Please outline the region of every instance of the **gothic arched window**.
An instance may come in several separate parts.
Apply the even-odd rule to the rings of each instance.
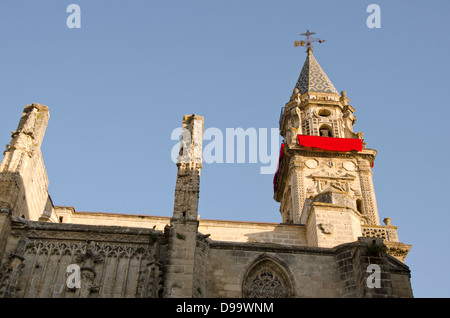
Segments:
[[[272,260],[268,259],[264,259],[255,263],[248,271],[243,284],[243,298],[287,298],[293,296],[292,285],[288,275],[284,269],[278,264]]]

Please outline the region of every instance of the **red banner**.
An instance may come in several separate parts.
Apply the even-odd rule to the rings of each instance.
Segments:
[[[350,151],[354,150],[358,151],[362,151],[363,147],[362,140],[355,138],[344,138],[324,137],[305,135],[297,135],[298,139],[299,145],[306,147],[311,147],[334,151]]]
[[[362,139],[352,138],[344,138],[324,137],[305,135],[297,135],[298,139],[299,145],[306,147],[316,148],[333,151],[340,151],[344,152],[349,151],[362,151],[363,147]],[[273,179],[273,186],[275,192],[278,182],[279,174],[281,167],[285,144],[283,143],[281,146],[279,157],[278,166]],[[372,165],[373,168],[373,162]]]

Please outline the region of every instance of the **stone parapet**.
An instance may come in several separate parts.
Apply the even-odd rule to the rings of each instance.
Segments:
[[[361,225],[362,236],[364,237],[368,237],[381,238],[389,242],[398,242],[398,240],[397,227],[393,226],[388,226],[366,225]]]

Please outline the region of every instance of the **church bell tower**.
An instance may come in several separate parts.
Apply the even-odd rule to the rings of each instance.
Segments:
[[[280,120],[280,133],[283,138],[280,154],[279,166],[274,178],[274,199],[280,203],[280,211],[283,223],[305,225],[308,246],[325,247],[332,247],[345,243],[357,241],[358,237],[375,235],[383,238],[398,242],[396,228],[390,225],[390,219],[385,219],[385,226],[380,225],[379,217],[372,176],[372,169],[377,151],[366,147],[362,134],[352,131],[356,119],[354,114],[355,110],[351,105],[345,91],[338,92],[313,55],[313,42],[325,42],[312,36],[312,32],[306,31],[306,41],[296,41],[295,46],[306,46],[306,58],[299,77],[289,101],[282,109]]]

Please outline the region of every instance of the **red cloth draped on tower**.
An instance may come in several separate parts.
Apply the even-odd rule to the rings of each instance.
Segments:
[[[298,139],[299,145],[306,147],[311,147],[334,151],[350,151],[354,150],[358,151],[362,151],[363,147],[362,140],[355,138],[345,138],[323,137],[307,135],[297,135]]]
[[[362,139],[352,138],[343,138],[325,137],[305,135],[297,135],[299,145],[306,147],[316,148],[333,151],[340,151],[344,152],[349,151],[362,151],[363,147]],[[273,186],[275,192],[278,182],[279,174],[281,167],[285,144],[283,143],[280,150],[278,165],[273,180]],[[373,168],[373,162],[372,165]]]

